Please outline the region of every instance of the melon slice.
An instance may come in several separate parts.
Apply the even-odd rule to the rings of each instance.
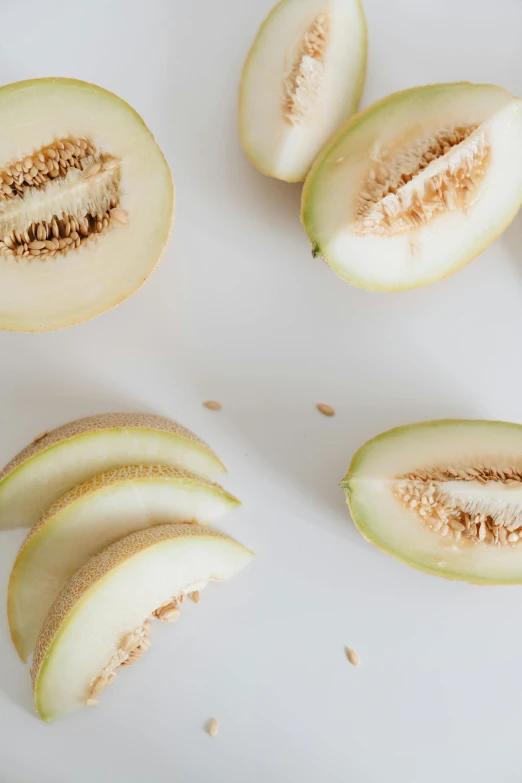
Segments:
[[[74,79],[52,78],[20,82],[0,88],[0,329],[22,331],[43,331],[76,324],[119,304],[142,285],[160,260],[169,236],[173,214],[174,194],[171,172],[154,138],[137,113],[127,103],[104,89]]]
[[[32,529],[23,543],[12,571],[8,590],[8,614],[12,639],[21,658],[25,660],[32,651],[45,617],[57,595],[77,570],[102,549],[131,532],[158,524],[195,522],[211,524],[228,511],[240,505],[239,501],[218,485],[197,478],[188,472],[159,465],[149,466],[127,466],[100,474],[70,490],[55,503]]]
[[[357,109],[365,78],[367,51],[365,17],[359,0],[282,0],[272,11],[261,27],[245,63],[241,82],[239,106],[239,127],[242,144],[251,161],[261,172],[286,181],[302,181],[322,146],[343,121]]]
[[[313,246],[313,254],[322,256],[337,274],[356,286],[372,290],[392,291],[422,286],[448,276],[483,251],[512,221],[522,201],[522,102],[496,86],[459,83],[409,89],[386,98],[354,117],[330,140],[317,159],[304,185],[302,204],[302,221]]]
[[[112,413],[84,418],[39,435],[34,442],[21,451],[0,473],[0,528],[32,527],[53,502],[74,486],[103,471],[128,465],[159,464],[182,468],[209,480],[226,471],[222,463],[207,445],[190,431],[167,419],[150,414]]]
[[[348,474],[340,485],[345,489],[352,517],[359,530],[368,541],[411,566],[432,574],[482,584],[522,583],[522,426],[503,422],[472,420],[441,420],[403,426],[380,435],[367,443],[354,455]]]
[[[113,681],[115,669],[136,659],[148,646],[149,617],[163,605],[201,588],[211,580],[223,581],[236,575],[251,559],[252,553],[234,540],[214,530],[194,525],[164,525],[133,533],[102,551],[78,571],[53,604],[42,628],[33,657],[32,672],[36,708],[42,720],[51,722],[94,702],[102,689]]]

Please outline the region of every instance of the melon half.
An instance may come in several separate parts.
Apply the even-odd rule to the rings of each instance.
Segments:
[[[167,419],[152,414],[112,413],[83,418],[42,434],[16,456],[0,473],[0,528],[31,527],[36,524],[44,512],[62,495],[76,485],[106,470],[132,465],[158,464],[185,469],[210,481],[227,470],[207,444],[185,428]]]
[[[71,577],[91,557],[121,537],[141,529],[159,524],[196,522],[209,525],[239,505],[239,501],[219,486],[174,468],[155,466],[127,466],[100,474],[74,488],[59,499],[31,530],[23,543],[12,570],[8,594],[8,615],[12,639],[21,658],[25,660],[32,651],[40,629],[55,598]]]
[[[139,288],[159,262],[170,234],[175,194],[170,171],[162,153],[142,119],[125,101],[97,86],[72,79],[50,78],[19,82],[0,88],[0,317],[0,329],[31,332],[56,329],[82,322],[120,303]]]
[[[209,581],[222,581],[233,577],[247,565],[253,555],[249,550],[225,535],[197,525],[165,525],[134,533],[120,540],[93,558],[77,572],[53,604],[40,633],[33,658],[32,674],[36,707],[41,719],[51,722],[95,702],[100,691],[113,681],[116,671],[138,657],[148,646],[149,617],[165,603],[201,588]]]
[[[432,574],[479,584],[522,584],[522,425],[503,422],[476,420],[440,420],[399,427],[374,438],[362,446],[354,456],[347,475],[342,482],[353,520],[364,537],[380,549],[413,567]]]
[[[274,8],[262,25],[246,60],[241,81],[239,103],[239,129],[241,142],[250,160],[261,172],[286,181],[302,181],[321,148],[333,132],[357,109],[365,78],[367,53],[365,16],[359,0],[282,0]]]
[[[522,102],[498,86],[457,83],[414,88],[386,97],[348,121],[320,152],[305,182],[302,199],[302,221],[316,256],[321,256],[340,277],[357,286],[371,290],[394,291],[426,285],[451,274],[480,253],[506,228],[518,211],[522,198]]]

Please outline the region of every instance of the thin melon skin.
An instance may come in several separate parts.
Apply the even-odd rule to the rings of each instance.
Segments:
[[[188,472],[159,465],[147,466],[140,465],[114,469],[98,475],[75,487],[55,502],[31,530],[21,546],[11,573],[8,592],[8,614],[11,637],[21,659],[25,661],[31,653],[46,615],[57,595],[71,577],[91,557],[123,536],[144,528],[167,523],[193,523],[212,524],[225,513],[239,506],[240,502],[218,485],[198,478]]]
[[[14,82],[0,88],[0,111],[3,121],[0,137],[0,155],[4,164],[20,159],[53,140],[53,135],[65,134],[99,136],[95,141],[107,142],[107,151],[117,154],[120,150],[114,139],[108,138],[108,126],[102,128],[104,115],[125,116],[133,129],[125,149],[132,152],[140,144],[147,149],[141,160],[122,168],[122,207],[129,211],[132,231],[139,225],[137,235],[129,233],[120,246],[120,238],[105,235],[96,250],[94,239],[90,248],[39,264],[1,259],[0,272],[0,322],[0,330],[33,333],[60,329],[82,323],[119,305],[139,290],[161,262],[172,231],[175,206],[175,188],[168,163],[143,119],[126,101],[106,89],[84,81],[60,77],[51,77]],[[127,177],[138,172],[146,200],[156,203],[156,212],[146,226],[146,209],[140,209],[138,190],[134,181],[131,188]],[[53,107],[59,117],[55,123],[42,121],[42,105]],[[74,116],[71,108],[69,119],[64,118],[77,99],[80,108]],[[141,233],[150,230],[140,252]],[[148,188],[155,188],[160,195],[147,194]],[[136,264],[129,261],[138,251]],[[33,122],[33,116],[40,116],[40,122]],[[102,119],[96,122],[96,109]],[[21,108],[18,127],[15,121]]]
[[[240,142],[245,153],[255,168],[263,174],[290,183],[296,183],[304,181],[315,157],[328,137],[327,133],[306,164],[296,171],[285,170],[275,164],[273,160],[269,162],[257,152],[249,130],[248,94],[250,73],[253,69],[267,38],[278,23],[278,17],[294,0],[281,0],[272,9],[261,25],[245,61],[242,72],[239,91],[238,127]],[[365,84],[368,52],[368,37],[366,20],[362,0],[353,0],[359,27],[360,45],[360,62],[354,79],[350,86],[350,98],[340,119],[341,123],[357,111]],[[319,10],[327,11],[336,5],[328,0],[324,0]],[[334,123],[330,133],[334,130],[339,123]],[[281,89],[284,74],[281,72]]]
[[[380,434],[362,445],[353,457],[348,472],[341,482],[353,522],[363,537],[381,551],[414,569],[450,580],[479,585],[497,585],[522,584],[522,549],[503,548],[486,551],[479,558],[479,564],[475,566],[476,550],[461,556],[457,551],[439,546],[440,540],[430,531],[422,530],[422,522],[413,517],[412,535],[422,531],[422,536],[429,544],[418,547],[410,541],[391,542],[385,528],[395,512],[387,498],[382,505],[379,499],[383,492],[391,495],[384,481],[412,470],[427,470],[437,465],[449,464],[458,456],[477,462],[487,454],[498,458],[501,454],[510,464],[522,465],[522,425],[500,421],[445,419],[400,426]],[[416,458],[412,459],[406,449],[418,452]],[[378,498],[379,510],[372,508],[374,498]],[[468,451],[461,446],[469,442]],[[448,445],[448,433],[453,441]]]
[[[75,485],[103,471],[128,465],[159,464],[185,469],[209,481],[226,472],[224,465],[205,442],[185,428],[165,418],[149,414],[123,413],[110,413],[83,418],[54,429],[22,450],[0,473],[0,530],[18,527],[32,527],[51,504]]]
[[[333,255],[329,247],[331,237],[327,237],[318,222],[318,213],[322,198],[319,194],[321,189],[321,180],[337,161],[342,160],[343,149],[351,138],[356,138],[367,127],[374,143],[380,144],[378,128],[388,126],[395,113],[408,104],[412,106],[432,97],[437,100],[445,95],[458,102],[460,94],[464,103],[474,93],[480,98],[481,92],[496,105],[503,100],[517,103],[519,107],[517,125],[521,126],[522,103],[507,91],[494,85],[458,82],[446,84],[436,84],[399,91],[380,100],[351,118],[333,135],[316,159],[305,181],[302,194],[301,209],[301,222],[312,244],[312,255],[323,259],[339,277],[358,288],[373,291],[391,292],[414,289],[437,282],[450,276],[478,256],[501,235],[517,215],[522,202],[522,175],[520,179],[517,193],[503,213],[495,222],[485,219],[480,227],[481,238],[442,270],[435,270],[411,280],[382,280],[370,274],[362,256],[359,265],[359,269],[346,270],[340,260]],[[441,230],[440,217],[435,217],[432,222],[435,235]],[[422,112],[418,116],[412,115],[412,126],[417,122],[422,124]],[[519,156],[522,147],[522,131],[516,151]],[[513,171],[518,171],[518,161],[513,164]],[[409,233],[415,243],[416,232]],[[417,258],[417,267],[422,264],[422,258]],[[386,249],[383,245],[383,257]],[[346,163],[351,162],[348,156]]]
[[[77,572],[53,604],[41,630],[33,657],[31,671],[36,709],[43,721],[51,722],[83,707],[89,687],[116,650],[122,636],[140,626],[151,613],[169,598],[194,589],[193,584],[211,580],[222,581],[234,577],[250,562],[254,553],[229,537],[212,529],[194,525],[164,525],[132,533],[99,553]]]

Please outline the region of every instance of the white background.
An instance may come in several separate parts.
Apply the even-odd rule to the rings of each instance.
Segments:
[[[173,238],[161,268],[139,294],[112,312],[71,330],[41,335],[0,334],[0,462],[6,461],[38,432],[77,417],[112,410],[154,411],[177,419],[209,440],[230,468],[224,485],[242,497],[245,506],[221,525],[257,552],[256,561],[233,583],[208,589],[199,605],[188,607],[178,625],[155,628],[152,650],[139,665],[121,675],[98,707],[51,726],[38,722],[33,712],[29,676],[10,644],[5,613],[0,614],[0,783],[210,783],[317,783],[521,782],[522,588],[478,588],[425,576],[389,559],[365,543],[352,526],[338,484],[359,444],[383,429],[411,421],[448,416],[499,418],[521,422],[522,215],[483,256],[448,280],[418,291],[390,295],[367,293],[348,286],[312,255],[299,221],[300,188],[261,177],[243,157],[236,134],[236,97],[241,64],[271,0],[69,0],[2,0],[1,11],[0,80],[5,83],[34,76],[62,75],[94,81],[124,97],[143,115],[167,155],[177,186],[177,214]],[[522,5],[519,0],[366,0],[371,56],[363,104],[410,85],[466,79],[493,82],[522,94]],[[5,602],[8,575],[23,532],[0,535],[0,601]],[[344,659],[344,644],[357,649],[362,664],[356,669]],[[220,734],[213,740],[202,729],[211,716],[219,718]],[[328,420],[315,411],[317,401],[332,404],[337,416]],[[200,407],[210,397],[223,402],[218,415]]]

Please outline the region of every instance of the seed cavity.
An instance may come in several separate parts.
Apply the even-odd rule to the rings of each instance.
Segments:
[[[115,226],[128,223],[128,214],[120,205],[120,160],[114,156],[98,151],[91,140],[72,137],[59,139],[23,158],[4,166],[0,172],[0,258],[23,259],[44,261],[57,255],[65,255]]]
[[[392,147],[373,150],[372,163],[364,181],[359,196],[354,233],[361,235],[373,234],[390,236],[421,227],[438,215],[454,211],[467,211],[478,196],[489,163],[490,149],[486,136],[475,124],[441,130],[437,137],[426,137],[414,140],[403,139]],[[425,176],[418,176],[426,170]]]
[[[283,86],[282,106],[285,120],[292,125],[299,125],[309,116],[316,104],[320,90],[324,80],[324,62],[329,33],[329,20],[326,14],[321,13],[317,16],[307,28],[300,42],[289,72],[284,81]]]
[[[436,468],[430,470],[414,471],[396,479],[393,485],[393,494],[405,507],[414,512],[430,530],[448,540],[451,544],[460,546],[479,545],[501,546],[518,544],[522,539],[522,469],[514,466],[492,467],[480,465]]]
[[[151,625],[150,620],[145,620],[141,627],[127,633],[121,638],[117,650],[108,663],[91,684],[85,698],[85,705],[90,706],[97,704],[97,696],[107,687],[114,682],[117,670],[122,667],[131,665],[138,661],[142,656],[152,645],[149,636]],[[176,622],[180,616],[180,608],[184,599],[184,593],[167,600],[151,614],[151,619],[163,622]],[[186,594],[197,604],[200,599],[200,590],[191,590]]]

